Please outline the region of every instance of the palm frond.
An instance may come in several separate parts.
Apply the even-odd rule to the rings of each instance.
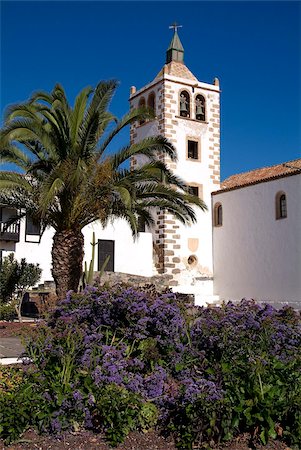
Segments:
[[[152,181],[161,182],[164,184],[172,185],[175,187],[182,189],[186,189],[186,183],[178,176],[173,173],[167,166],[163,161],[158,160],[154,160],[130,171],[133,177],[133,179],[145,181]]]
[[[93,93],[92,99],[89,105],[87,106],[84,117],[78,130],[78,135],[79,139],[77,141],[78,146],[82,148],[84,153],[90,155],[92,150],[94,152],[100,138],[108,126],[116,118],[110,113],[108,113],[107,108],[110,101],[115,91],[117,85],[116,81],[113,80],[108,82],[104,81],[99,83]]]
[[[92,116],[96,111],[101,113],[106,111],[113,96],[116,90],[118,84],[117,80],[111,80],[107,81],[100,81],[97,85],[93,94],[92,99],[87,111],[87,119],[90,115]]]
[[[28,101],[30,103],[34,103],[40,101],[50,104],[52,103],[54,99],[52,93],[48,93],[47,91],[37,91],[32,94]]]
[[[154,112],[152,108],[141,107],[141,108],[134,109],[125,115],[122,119],[118,121],[114,129],[101,144],[98,148],[96,153],[97,153],[100,159],[108,146],[116,135],[124,128],[137,120],[152,118],[154,117]]]
[[[143,155],[147,157],[152,160],[158,159],[159,155],[168,155],[173,162],[177,159],[176,151],[173,145],[167,139],[162,136],[153,136],[145,139],[137,143],[127,146],[122,149],[117,153],[112,156],[113,166],[116,171],[119,167],[133,156],[136,155]]]
[[[20,118],[7,123],[1,131],[1,139],[13,141],[20,142],[29,141],[33,141],[37,140],[42,144],[44,148],[53,148],[53,142],[46,131],[37,123],[29,119],[25,118]]]
[[[29,103],[25,103],[23,104],[19,104],[11,105],[6,109],[4,117],[6,123],[15,119],[19,117],[22,118],[26,118],[30,119],[35,120],[39,119],[39,115],[37,115],[37,112],[39,112],[43,109],[38,107],[40,106]],[[41,124],[42,122],[42,116],[41,118]]]
[[[8,142],[4,147],[0,146],[0,162],[1,164],[6,163],[12,163],[16,165],[23,170],[26,171],[31,162],[31,161],[27,154],[24,153],[21,149],[14,145]]]
[[[41,217],[45,216],[50,204],[51,204],[56,200],[59,193],[63,190],[64,186],[64,182],[61,178],[55,177],[51,177],[43,184],[43,188],[40,193],[39,204],[39,208],[41,212]]]
[[[130,192],[125,186],[121,186],[115,185],[114,189],[120,196],[120,198],[122,202],[125,206],[126,208],[130,208],[132,204],[132,197]]]
[[[79,129],[81,124],[82,124],[87,105],[88,100],[93,90],[91,87],[86,87],[80,92],[76,98],[75,103],[75,105],[72,113],[71,132],[71,141],[74,146],[77,142],[77,138]]]
[[[26,191],[29,192],[32,190],[32,186],[30,182],[21,174],[16,172],[0,171],[0,186],[1,190],[6,189],[10,190],[11,189],[19,189],[21,188]]]

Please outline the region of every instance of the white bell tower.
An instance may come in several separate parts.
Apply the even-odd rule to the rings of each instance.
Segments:
[[[207,213],[197,209],[197,223],[189,226],[185,226],[178,222],[172,215],[161,210],[156,211],[156,225],[152,231],[153,237],[154,259],[157,272],[168,277],[170,286],[192,286],[197,284],[201,286],[206,281],[212,281],[212,225],[211,192],[219,189],[220,183],[220,94],[219,81],[215,77],[213,85],[199,81],[184,64],[184,50],[177,32],[178,25],[173,23],[174,34],[166,54],[166,63],[152,82],[138,90],[134,87],[131,88],[130,97],[131,108],[146,105],[154,108],[156,115],[155,120],[132,124],[130,132],[131,142],[137,142],[146,137],[156,134],[160,134],[169,139],[177,149],[178,158],[177,162],[172,162],[165,157],[165,161],[173,172],[181,177],[191,188],[191,192],[201,197],[205,202],[208,208]],[[132,161],[132,165],[139,164],[138,158]]]

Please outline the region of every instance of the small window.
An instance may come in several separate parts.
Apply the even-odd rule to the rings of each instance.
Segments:
[[[186,91],[181,91],[180,96],[179,102],[180,116],[185,117],[190,117],[190,97],[188,92]]]
[[[199,159],[198,142],[196,141],[188,140],[188,157],[189,159],[193,159],[197,160]]]
[[[31,216],[27,215],[26,216],[26,235],[35,235],[39,236],[41,232],[41,228],[40,223],[34,220]]]
[[[145,221],[140,215],[138,218],[138,232],[145,232],[146,227],[145,222]]]
[[[113,240],[100,240],[99,238],[98,243],[98,271],[100,271],[103,267],[105,271],[115,272],[115,241]],[[105,267],[104,266],[105,261],[106,261],[108,256],[109,256],[109,258]]]
[[[145,107],[146,105],[144,97],[142,97],[139,101],[139,108]],[[139,125],[141,125],[145,123],[145,120],[143,119],[139,121]]]
[[[214,226],[218,227],[223,225],[223,214],[222,205],[219,203],[217,203],[214,207]]]
[[[287,217],[287,205],[286,194],[283,192],[278,192],[276,195],[276,219],[282,219]]]
[[[195,116],[197,120],[201,121],[205,121],[206,114],[205,113],[205,98],[201,95],[197,95],[195,101]]]
[[[152,93],[150,93],[148,97],[148,101],[147,103],[148,107],[154,110],[155,113],[155,95],[152,91]]]
[[[199,195],[199,187],[197,186],[189,186],[188,188],[189,194],[193,195],[198,197]]]

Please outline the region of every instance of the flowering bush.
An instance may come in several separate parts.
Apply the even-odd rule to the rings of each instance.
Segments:
[[[194,347],[205,350],[209,365],[214,372],[215,378],[221,380],[224,393],[223,403],[224,411],[221,422],[224,438],[230,438],[237,432],[247,430],[252,432],[254,436],[258,433],[262,442],[266,443],[269,437],[284,436],[293,443],[300,444],[301,438],[301,327],[300,314],[287,307],[277,310],[270,305],[265,304],[261,305],[254,302],[244,300],[239,304],[234,304],[230,302],[222,308],[203,308],[199,310],[197,318],[191,328],[191,339]]]
[[[285,436],[287,440],[299,445],[301,441],[301,342],[300,315],[287,308],[278,311],[269,306],[244,301],[238,305],[228,304],[221,308],[194,308],[194,315],[186,313],[174,294],[168,292],[156,295],[130,288],[104,291],[89,287],[81,294],[69,294],[54,312],[46,324],[41,324],[35,336],[28,342],[27,353],[34,363],[34,369],[27,370],[25,382],[13,394],[16,404],[21,397],[26,409],[25,392],[30,392],[34,407],[25,411],[21,427],[35,425],[40,431],[59,432],[65,429],[85,427],[105,433],[110,443],[115,446],[133,429],[148,430],[154,426],[173,433],[180,449],[191,449],[195,443],[200,448],[208,446],[208,442],[229,439],[237,433],[248,431],[265,443],[269,437]],[[11,412],[0,432],[4,438],[10,439],[11,422],[16,419]],[[0,394],[0,411],[8,408],[7,393]]]

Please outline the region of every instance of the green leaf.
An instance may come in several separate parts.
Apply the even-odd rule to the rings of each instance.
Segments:
[[[264,429],[260,434],[260,438],[263,444],[266,445],[267,443],[266,431]]]

